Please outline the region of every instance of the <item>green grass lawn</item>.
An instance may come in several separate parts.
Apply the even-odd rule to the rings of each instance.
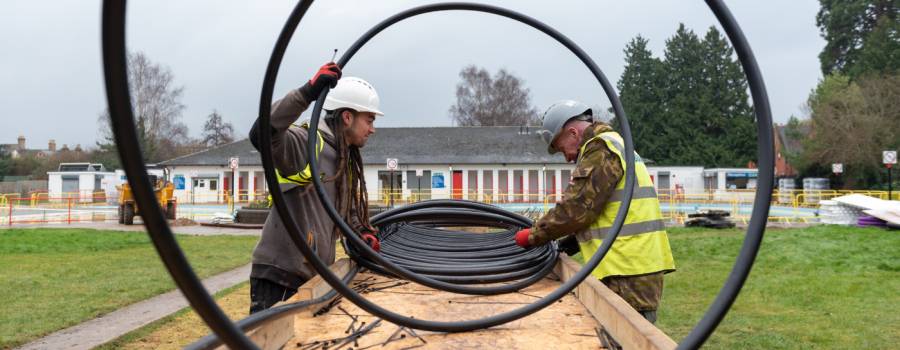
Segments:
[[[833,226],[816,226],[802,229],[771,229],[767,231],[760,254],[748,280],[732,309],[706,344],[706,348],[727,349],[749,348],[760,349],[820,349],[887,349],[900,347],[900,254],[900,232],[871,228],[864,229]],[[743,230],[672,229],[669,236],[678,271],[667,276],[658,326],[677,341],[684,337],[705,312],[730,271],[743,239]]]
[[[4,309],[0,314],[0,348],[10,348],[63,328],[74,325],[125,306],[174,289],[174,285],[145,233],[90,230],[86,229],[0,229],[0,293],[3,297]],[[203,278],[249,263],[253,247],[258,238],[253,236],[179,236],[178,240],[195,270]]]

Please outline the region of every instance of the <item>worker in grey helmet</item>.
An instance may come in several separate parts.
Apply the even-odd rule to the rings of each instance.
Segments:
[[[318,256],[328,264],[334,263],[338,229],[326,212],[312,185],[312,176],[321,176],[327,194],[343,217],[373,249],[380,249],[376,231],[368,222],[366,187],[360,150],[375,131],[374,124],[376,117],[384,115],[379,109],[379,97],[373,86],[361,78],[343,77],[339,67],[331,62],[322,66],[312,79],[299,88],[289,91],[287,95],[273,104],[271,111],[271,145],[260,145],[258,138],[261,131],[258,119],[251,129],[250,140],[255,148],[271,147],[279,186],[276,190],[283,193],[287,206],[306,241]],[[253,253],[250,280],[250,313],[261,311],[287,299],[297,292],[298,287],[315,275],[315,271],[292,241],[277,210],[270,210],[259,241]],[[326,88],[332,88],[323,106],[326,114],[315,135],[310,136],[307,123],[297,123],[298,118]],[[315,161],[307,158],[308,137],[318,137]],[[320,174],[310,174],[309,160],[318,162]]]
[[[626,165],[624,156],[624,140],[609,124],[594,120],[592,110],[580,102],[566,100],[555,103],[544,113],[540,135],[547,144],[549,154],[562,153],[567,161],[576,163],[572,178],[561,200],[531,227],[520,231],[515,236],[516,244],[526,248],[541,245],[562,237],[574,237],[577,242],[577,258],[585,260],[594,255],[607,235],[620,206],[624,194]],[[663,287],[663,274],[676,270],[670,248],[656,192],[646,167],[640,157],[635,152],[635,169],[636,181],[631,204],[619,235],[610,250],[592,274],[620,296],[651,322],[655,322]]]

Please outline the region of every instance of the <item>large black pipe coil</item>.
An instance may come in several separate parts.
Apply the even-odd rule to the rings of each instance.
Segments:
[[[483,286],[481,294],[498,294],[516,291],[534,284],[552,271],[558,255],[556,242],[529,249],[523,249],[515,244],[514,235],[518,230],[532,226],[531,219],[487,204],[457,200],[431,200],[417,203],[389,210],[373,217],[371,221],[380,231],[376,234],[381,242],[380,256],[413,272],[444,282],[461,285],[468,284],[492,284],[504,282],[513,282],[490,286]],[[359,248],[345,239],[344,247],[348,254],[362,266],[381,274],[394,277],[400,277],[378,263],[362,255]],[[480,233],[470,232],[466,227],[485,227],[487,232]]]

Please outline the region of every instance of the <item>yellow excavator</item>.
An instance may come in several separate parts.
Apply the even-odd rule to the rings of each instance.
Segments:
[[[159,176],[150,174],[149,176],[154,186],[154,190],[159,206],[165,210],[165,215],[166,219],[172,220],[176,219],[177,202],[174,196],[174,185],[166,179],[166,176]],[[126,182],[116,187],[119,193],[118,200],[118,221],[120,224],[133,225],[135,216],[141,215],[129,184]]]

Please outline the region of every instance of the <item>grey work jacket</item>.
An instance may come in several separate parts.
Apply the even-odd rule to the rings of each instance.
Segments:
[[[251,278],[266,279],[292,289],[296,289],[303,283],[317,274],[292,241],[276,209],[272,207],[263,229],[261,238],[253,252]],[[272,137],[272,149],[275,166],[281,174],[294,174],[303,170],[307,161],[307,129],[292,125],[309,105],[298,88],[273,104],[271,115]],[[287,205],[299,227],[304,239],[311,242],[316,254],[327,264],[332,264],[335,259],[335,244],[338,237],[334,233],[334,224],[323,207],[314,189],[306,190],[311,185],[296,187],[284,192]],[[337,169],[338,155],[334,145],[334,135],[323,120],[318,127],[326,141],[318,160],[319,170],[327,177],[333,176]],[[325,182],[325,190],[333,202],[338,194],[335,182]]]

